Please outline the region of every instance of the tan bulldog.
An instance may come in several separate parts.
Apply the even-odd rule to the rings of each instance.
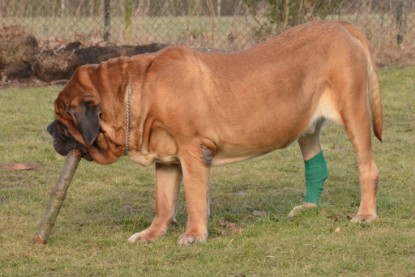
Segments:
[[[52,135],[56,151],[64,155],[72,148],[81,149],[84,158],[103,164],[114,163],[120,156],[127,155],[133,160],[145,166],[155,163],[156,173],[156,215],[150,227],[130,237],[128,241],[154,241],[165,234],[174,217],[179,186],[183,178],[188,216],[186,232],[177,241],[182,245],[206,241],[208,236],[208,177],[211,166],[246,160],[287,146],[298,140],[305,161],[320,151],[319,132],[324,121],[331,120],[344,126],[357,155],[361,192],[361,203],[354,221],[369,221],[376,218],[376,195],[378,180],[378,170],[373,158],[371,142],[371,114],[375,136],[381,141],[382,127],[382,110],[378,82],[367,39],[357,27],[345,22],[318,21],[297,26],[251,49],[233,53],[202,53],[183,46],[166,48],[156,53],[111,59],[98,65],[82,65],[66,85],[55,101],[56,120],[47,128]]]

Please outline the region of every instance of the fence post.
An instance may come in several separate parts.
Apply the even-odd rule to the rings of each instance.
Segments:
[[[111,24],[110,23],[111,19],[110,14],[110,0],[104,0],[104,40],[105,42],[109,42],[111,38],[110,31]]]
[[[398,33],[396,38],[397,42],[398,45],[402,44],[403,40],[404,40],[405,32],[406,14],[404,14],[404,5],[403,0],[399,0],[395,9],[395,18],[396,26]]]

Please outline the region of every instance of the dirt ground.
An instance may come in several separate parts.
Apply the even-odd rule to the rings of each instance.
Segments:
[[[84,64],[89,64],[98,63],[115,57],[124,56],[131,56],[148,52],[155,52],[167,46],[166,44],[162,44],[154,43],[146,45],[138,45],[134,46],[130,45],[121,46],[113,45],[101,46],[91,45],[85,46],[81,41],[77,41],[64,44],[60,43],[49,45],[40,45],[34,36],[18,26],[3,26],[0,30],[0,86],[8,86],[12,84],[20,83],[33,85],[46,83],[51,84],[65,82],[74,72],[77,67]]]

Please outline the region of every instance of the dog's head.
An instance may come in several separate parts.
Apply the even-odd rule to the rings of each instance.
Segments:
[[[69,132],[65,125],[64,125],[57,120],[55,120],[48,125],[47,129],[52,137],[53,145],[56,151],[60,154],[66,156],[70,150],[74,149],[78,149],[82,152],[82,157],[87,160],[91,161],[92,159],[89,154],[87,148],[73,138],[73,137]]]
[[[56,119],[47,128],[52,137],[55,150],[62,155],[66,155],[70,150],[75,148],[81,150],[84,159],[93,160],[101,164],[110,164],[123,154],[125,131],[125,88],[128,82],[128,58],[119,58],[104,62],[99,65],[89,65],[81,66],[67,83],[54,102],[55,114]]]

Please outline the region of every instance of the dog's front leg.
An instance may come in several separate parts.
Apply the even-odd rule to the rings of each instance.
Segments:
[[[184,184],[185,189],[186,205],[188,216],[186,232],[179,237],[178,242],[179,245],[189,245],[195,242],[206,242],[208,235],[207,227],[208,215],[208,185],[209,165],[211,164],[205,161],[212,158],[210,150],[205,145],[198,143],[194,143],[180,150],[180,158],[183,170]]]
[[[166,234],[168,228],[170,224],[174,219],[179,188],[182,177],[181,165],[167,165],[156,163],[156,215],[150,227],[140,232],[135,234],[128,239],[128,241],[133,243],[137,241],[146,242],[153,241]]]

